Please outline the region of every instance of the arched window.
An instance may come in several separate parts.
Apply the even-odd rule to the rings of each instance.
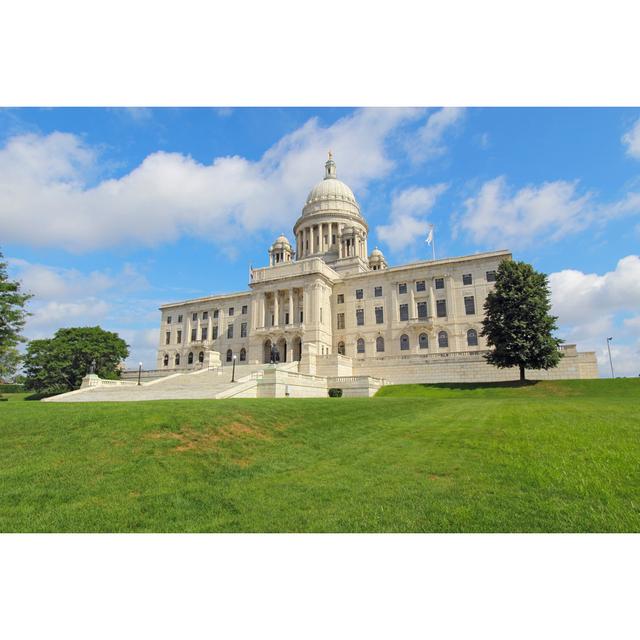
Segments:
[[[357,353],[365,353],[365,342],[363,338],[359,338],[357,341]]]
[[[228,349],[226,353],[226,360],[227,362],[231,362],[232,360],[232,350],[230,349]]]
[[[203,363],[204,361],[204,353],[202,350],[198,355],[198,359],[199,363]]]
[[[467,342],[468,346],[478,346],[478,335],[476,330],[474,329],[469,329],[467,332]]]
[[[379,352],[384,352],[384,337],[380,336],[376,338],[376,351]]]
[[[400,339],[400,346],[401,350],[409,350],[409,339],[408,335],[404,334],[403,334]]]
[[[245,348],[241,348],[240,353],[240,361],[246,361],[246,350]]]
[[[345,354],[345,346],[344,342],[339,342],[338,345],[338,354],[344,356]]]
[[[175,356],[174,363],[175,361],[175,366],[179,366],[180,364],[180,354],[176,354]]]
[[[438,345],[440,348],[444,348],[448,347],[448,335],[446,331],[440,331],[438,334]]]
[[[194,356],[192,352],[190,352],[188,356],[188,363],[189,365],[193,364]]]
[[[428,337],[426,333],[421,333],[419,337],[419,348],[422,349],[428,349]]]
[[[169,355],[167,354],[165,354],[163,360],[163,364],[165,367],[168,366],[169,362]]]

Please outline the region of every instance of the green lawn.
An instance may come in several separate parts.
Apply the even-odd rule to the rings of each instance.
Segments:
[[[467,532],[640,531],[640,380],[541,382],[523,387],[501,385],[388,386],[374,399],[243,400],[57,404],[11,401],[0,403],[0,531],[175,531],[306,531]]]

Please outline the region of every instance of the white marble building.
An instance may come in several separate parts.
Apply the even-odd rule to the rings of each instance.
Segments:
[[[329,153],[324,178],[310,192],[293,230],[294,246],[281,234],[269,249],[269,266],[251,270],[248,291],[200,298],[162,305],[157,369],[181,371],[229,364],[235,359],[237,365],[268,363],[277,349],[279,362],[298,362],[298,373],[325,376],[373,376],[394,382],[425,381],[499,380],[517,378],[517,371],[499,370],[486,364],[481,355],[487,349],[480,332],[484,301],[501,260],[511,259],[511,252],[504,250],[390,267],[379,249],[368,252],[368,226],[352,190],[336,177],[336,165]],[[548,372],[531,372],[529,377],[550,378],[598,377],[594,353],[579,354],[573,346],[567,346],[560,366]]]

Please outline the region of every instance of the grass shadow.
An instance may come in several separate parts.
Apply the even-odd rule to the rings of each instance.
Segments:
[[[513,381],[506,381],[467,383],[424,383],[417,385],[426,388],[436,388],[462,390],[494,389],[507,388],[521,388],[534,386],[541,381],[535,380],[526,380],[524,381],[517,380]]]

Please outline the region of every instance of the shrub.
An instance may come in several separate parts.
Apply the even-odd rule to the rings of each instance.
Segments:
[[[339,388],[329,388],[328,393],[329,397],[342,397],[343,393],[343,390]]]

